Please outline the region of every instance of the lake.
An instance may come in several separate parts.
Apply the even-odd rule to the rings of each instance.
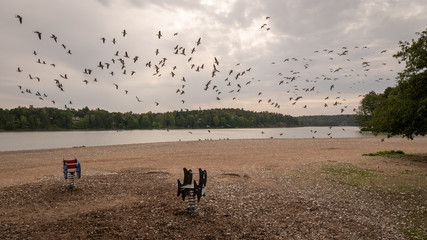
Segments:
[[[365,133],[361,133],[358,127],[340,127],[308,127],[286,128],[257,128],[235,129],[192,129],[166,130],[134,130],[112,131],[59,131],[27,132],[0,132],[0,151],[41,149],[60,148],[65,148],[85,146],[98,146],[124,144],[164,142],[209,140],[232,139],[265,139],[272,138],[281,139],[304,138],[352,138],[365,137],[370,134]]]

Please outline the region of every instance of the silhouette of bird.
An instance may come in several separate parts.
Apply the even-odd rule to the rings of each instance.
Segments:
[[[17,69],[17,72],[22,72],[23,71],[19,66]]]
[[[157,35],[158,37],[159,40],[162,36],[162,35],[160,30]]]
[[[39,40],[41,40],[41,37],[42,33],[38,31],[34,31],[34,34],[35,32],[38,36]]]
[[[54,39],[55,42],[57,42],[57,37],[53,34],[52,33],[50,38]]]
[[[196,43],[198,47],[201,43],[201,36]]]
[[[113,84],[115,87],[117,91],[118,89],[118,84],[114,83]]]
[[[23,20],[21,16],[16,14],[15,17],[16,18],[19,20],[20,24],[22,24],[22,20]]]
[[[103,37],[101,39],[103,43],[104,45],[106,40],[106,39],[107,38]]]
[[[215,64],[219,65],[219,62],[216,57],[215,58],[214,56]]]
[[[125,29],[122,31],[123,37],[125,37],[127,33]]]

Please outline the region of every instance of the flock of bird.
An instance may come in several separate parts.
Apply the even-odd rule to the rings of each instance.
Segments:
[[[125,95],[133,95],[134,101],[140,102],[151,102],[153,107],[161,105],[160,100],[148,99],[138,94],[138,89],[122,87],[120,79],[140,79],[139,75],[143,71],[149,71],[152,78],[167,79],[177,84],[179,81],[179,87],[174,91],[183,107],[189,100],[186,96],[186,87],[190,79],[185,75],[189,70],[202,75],[196,80],[192,79],[192,82],[205,80],[202,91],[214,96],[218,102],[225,98],[236,100],[247,87],[246,95],[254,92],[254,104],[266,104],[274,108],[280,108],[286,103],[293,107],[310,108],[309,102],[304,102],[305,98],[311,98],[322,95],[323,107],[337,107],[337,113],[348,113],[357,109],[349,110],[345,99],[341,98],[341,93],[338,88],[339,82],[345,79],[358,79],[359,81],[353,83],[353,87],[366,84],[369,79],[368,74],[371,69],[377,69],[387,67],[387,62],[378,63],[361,57],[362,51],[367,51],[370,47],[364,46],[342,47],[338,49],[327,49],[315,50],[310,57],[294,56],[272,61],[270,65],[271,75],[268,80],[256,79],[251,70],[258,66],[245,66],[237,61],[231,68],[229,64],[222,64],[220,56],[212,56],[211,62],[196,62],[198,50],[203,43],[202,37],[197,38],[190,44],[177,43],[174,48],[166,49],[155,48],[151,54],[144,53],[144,57],[124,49],[120,44],[121,39],[128,38],[128,31],[124,28],[120,35],[111,38],[99,37],[99,45],[109,45],[108,49],[115,48],[107,58],[99,59],[92,65],[83,67],[78,76],[68,73],[58,73],[56,78],[50,79],[43,79],[36,74],[27,72],[29,79],[34,80],[38,83],[42,81],[51,81],[61,93],[67,90],[67,84],[71,81],[81,81],[82,87],[94,84],[103,84]],[[45,34],[36,30],[32,32],[39,41],[51,41],[52,46],[59,45],[63,49],[65,56],[74,54],[65,44],[60,42],[61,38],[54,34],[47,34],[51,40],[45,38]],[[59,101],[49,98],[49,94],[19,85],[19,91],[23,94],[34,94],[38,99],[43,100],[49,99],[53,106]],[[262,91],[260,86],[265,83],[272,84],[283,91],[283,96],[270,96]],[[53,71],[58,65],[40,57],[38,51],[34,49],[33,54],[37,63],[52,68],[48,71]],[[315,75],[310,69],[315,68],[318,61],[329,61],[332,67],[325,69],[323,74]],[[178,31],[168,36],[160,30],[152,35],[158,41],[162,41],[166,36],[168,41],[179,35]],[[260,28],[263,31],[270,31],[270,17],[266,17]],[[74,103],[71,99],[61,103],[66,109]],[[25,74],[25,67],[17,66],[17,73]],[[16,15],[19,24],[24,24],[22,16]],[[380,50],[377,54],[386,54],[388,50]],[[378,77],[377,82],[391,80]],[[324,88],[324,82],[328,82],[328,89]],[[143,61],[143,67],[136,65]],[[329,92],[328,96],[324,97],[324,92]],[[358,98],[364,96],[359,93]],[[351,57],[352,54],[359,57]],[[46,71],[45,67],[40,71]]]

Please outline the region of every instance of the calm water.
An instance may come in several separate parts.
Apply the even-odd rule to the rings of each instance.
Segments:
[[[56,148],[65,148],[83,146],[96,146],[139,143],[169,142],[182,141],[214,140],[225,139],[253,139],[280,138],[284,139],[299,138],[327,138],[331,137],[336,138],[355,138],[367,136],[359,132],[359,127],[301,127],[299,128],[262,128],[240,129],[213,129],[209,130],[205,129],[189,130],[138,130],[116,131],[65,131],[43,132],[0,132],[0,151],[17,150],[43,149]]]

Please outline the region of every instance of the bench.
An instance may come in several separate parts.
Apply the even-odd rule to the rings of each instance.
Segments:
[[[75,177],[81,178],[81,169],[80,164],[77,159],[78,158],[74,158],[76,159],[68,160],[63,159],[63,171],[65,180],[69,181],[68,182],[68,186],[71,188],[74,188],[75,186]]]

